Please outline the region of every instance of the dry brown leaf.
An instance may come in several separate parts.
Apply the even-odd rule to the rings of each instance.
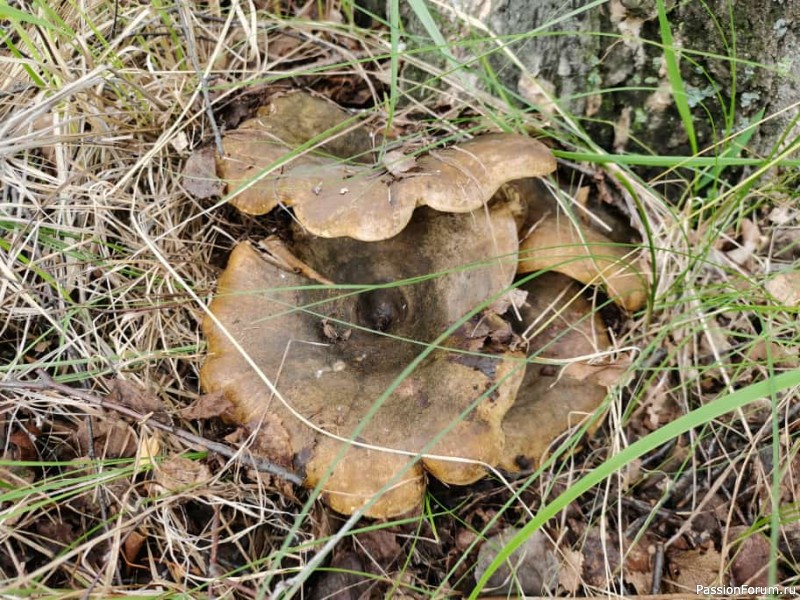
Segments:
[[[8,438],[8,448],[4,454],[6,458],[16,461],[32,461],[38,459],[38,454],[34,442],[34,435],[26,430],[15,430]]]
[[[603,588],[607,587],[609,583],[609,578],[614,576],[618,571],[621,563],[618,542],[607,537],[603,538],[600,527],[594,526],[586,532],[584,541],[580,549],[583,556],[582,567],[582,577],[585,582],[592,586]]]
[[[226,421],[230,421],[233,417],[234,407],[232,403],[228,400],[222,392],[214,392],[201,395],[193,404],[181,410],[180,413],[182,418],[190,420],[203,420],[215,418],[220,418]]]
[[[182,172],[182,180],[183,188],[193,197],[200,200],[223,196],[225,189],[225,183],[216,175],[216,148],[212,145],[207,145],[197,150],[187,159]]]
[[[794,307],[800,305],[800,271],[785,271],[775,274],[765,285],[766,289],[781,305]]]
[[[368,531],[357,535],[357,539],[363,546],[365,553],[381,565],[386,567],[400,555],[402,549],[397,540],[397,534],[385,529],[375,529],[377,530]]]
[[[766,341],[762,339],[752,345],[747,352],[746,356],[748,361],[764,363],[770,360],[782,367],[795,366],[797,363],[798,355],[796,346],[789,350],[784,346],[776,342],[770,342],[768,346]]]
[[[148,464],[152,464],[154,458],[160,453],[161,449],[160,438],[157,432],[151,434],[141,436],[134,467],[136,469]]]
[[[768,570],[770,559],[770,544],[766,537],[759,533],[751,533],[737,546],[730,569],[734,585],[768,586]],[[735,536],[735,531],[730,532]]]
[[[498,315],[504,315],[511,309],[513,313],[517,311],[526,303],[528,292],[517,288],[509,291],[493,302],[489,306],[489,310]]]
[[[138,449],[138,441],[137,436],[131,427],[126,422],[109,415],[102,418],[92,418],[92,436],[94,453],[99,458],[126,458],[135,456]],[[87,420],[83,418],[75,434],[80,448],[84,454],[88,454],[89,447],[90,433]]]
[[[255,430],[256,434],[251,450],[257,454],[279,465],[287,467],[292,464],[293,451],[289,433],[283,424],[279,416],[274,413],[266,412],[259,419],[249,425],[250,430]]]
[[[159,465],[155,470],[154,481],[169,492],[182,492],[188,488],[197,486],[210,480],[212,476],[208,467],[204,464],[179,455],[174,455]]]
[[[634,545],[626,550],[624,561],[624,569],[623,576],[625,581],[634,587],[639,594],[648,594],[651,590],[653,581],[652,562],[652,556],[649,546],[654,545],[645,536]]]
[[[128,565],[133,565],[147,538],[137,530],[133,530],[125,539],[122,545],[122,554],[124,559]]]
[[[527,595],[546,595],[554,592],[558,584],[560,567],[555,551],[555,546],[545,533],[539,530],[526,539],[491,576],[486,587],[496,593],[519,593]],[[520,530],[510,526],[484,542],[479,551],[475,569],[476,582],[481,578],[498,554]]]
[[[757,224],[749,219],[745,218],[741,222],[741,244],[736,248],[726,253],[730,260],[739,265],[744,265],[763,244],[763,238]]]
[[[35,530],[41,537],[46,546],[55,552],[62,550],[70,544],[74,542],[76,535],[74,526],[70,522],[59,520],[48,520],[45,518],[37,521],[35,525]]]
[[[162,401],[157,396],[147,389],[135,383],[118,378],[113,381],[108,400],[129,408],[143,415],[153,414],[158,415],[165,415],[165,410]]]
[[[714,549],[692,549],[683,551],[676,551],[670,554],[669,559],[668,576],[665,580],[669,592],[676,593],[695,592],[698,586],[717,586],[723,584],[720,568],[723,563],[721,555]]]
[[[642,403],[642,407],[644,411],[643,423],[647,429],[652,431],[667,423],[671,422],[682,414],[682,410],[671,394],[667,393],[671,385],[668,375],[661,375],[655,385],[650,385],[645,392],[645,398]]]
[[[527,72],[523,72],[517,82],[517,86],[519,94],[532,105],[536,106],[539,111],[544,115],[553,115],[557,108],[554,102],[556,95],[555,85],[544,78],[538,77],[534,77]]]
[[[577,551],[569,549],[560,552],[563,559],[558,575],[558,582],[561,588],[570,594],[575,594],[581,585],[581,577],[583,566],[583,554]]]
[[[352,551],[335,555],[329,568],[321,573],[309,593],[309,600],[358,600],[364,592],[368,581],[367,576],[359,574],[364,572],[364,565],[358,555]]]

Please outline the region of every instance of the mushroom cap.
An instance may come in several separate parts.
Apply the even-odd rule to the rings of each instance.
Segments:
[[[520,245],[520,260],[518,273],[523,274],[541,270],[551,270],[559,272],[587,285],[603,285],[610,298],[628,311],[640,310],[647,302],[647,280],[631,258],[632,250],[616,245],[600,233],[590,228],[576,228],[567,217],[548,216],[543,219]]]
[[[434,151],[417,159],[415,168],[404,178],[396,182],[393,188],[393,197],[412,197],[417,205],[426,205],[437,210],[451,212],[468,212],[476,210],[488,202],[504,183],[518,179],[542,177],[554,171],[556,167],[555,159],[544,144],[525,135],[506,133],[489,133],[446,149]]]
[[[277,186],[277,196],[283,204],[294,207],[296,219],[311,233],[324,238],[349,237],[362,241],[380,241],[392,237],[406,227],[416,206],[413,197],[393,194],[394,189],[385,177],[367,168],[359,168],[320,160],[314,164],[305,163],[291,168]]]
[[[427,344],[470,311],[511,284],[516,266],[517,238],[513,216],[501,209],[458,215],[423,209],[416,211],[408,227],[390,240],[369,244],[351,239],[310,239],[297,231],[294,248],[299,258],[323,276],[339,283],[379,286],[361,293],[322,287],[297,274],[286,272],[269,263],[247,242],[234,248],[210,310],[293,408],[320,429],[349,439],[378,399],[400,378],[400,383],[358,433],[356,440],[373,448],[350,446],[336,463],[346,444],[305,425],[274,397],[211,318],[203,321],[210,354],[200,374],[203,387],[210,392],[221,390],[236,407],[236,421],[250,423],[268,412],[277,416],[289,434],[293,465],[305,471],[307,486],[315,486],[333,464],[333,474],[323,485],[325,499],[336,511],[351,513],[365,504],[419,452],[451,426],[425,453],[495,464],[500,458],[504,443],[501,422],[522,379],[521,356],[505,349],[483,351],[479,357],[448,349],[463,347],[469,329],[462,327],[404,378],[400,376]],[[423,467],[447,483],[470,484],[485,474],[480,464],[425,458],[411,466],[367,512],[372,517],[391,517],[418,508],[424,488]],[[406,286],[387,283],[412,279]]]
[[[269,104],[258,109],[256,116],[244,122],[236,129],[225,134],[223,141],[225,156],[216,158],[216,171],[227,187],[227,192],[231,193],[247,184],[274,164],[285,160],[285,156],[295,148],[330,130],[344,126],[345,121],[352,118],[348,113],[330,101],[304,92],[296,92],[272,98]],[[318,152],[338,157],[339,161],[323,160],[318,156],[305,156],[289,159],[292,165],[305,166],[335,165],[344,161],[371,162],[373,139],[363,125],[357,125],[353,128],[333,136],[318,148]],[[283,179],[285,169],[279,169],[274,173],[270,173],[233,197],[230,202],[240,211],[252,215],[262,215],[274,209],[282,199],[276,188],[276,182]]]
[[[340,159],[317,155],[289,156],[293,148],[342,123],[349,118],[347,113],[330,103],[307,94],[298,93],[276,99],[256,116],[222,137],[225,156],[216,160],[217,173],[233,196],[230,202],[245,214],[263,215],[279,205],[293,206],[298,220],[309,232],[322,237],[350,237],[363,241],[380,241],[396,235],[407,225],[415,208],[426,205],[445,212],[471,212],[485,205],[503,184],[514,179],[544,176],[555,169],[555,161],[545,144],[523,135],[503,133],[488,134],[443,150],[437,150],[417,158],[412,168],[396,179],[369,166],[356,164],[350,159],[370,157],[370,139],[363,127],[326,142],[320,149]]]
[[[570,427],[577,424],[601,405],[607,393],[606,386],[591,377],[573,377],[569,368],[563,369],[554,365],[530,363],[513,405],[502,420],[506,443],[499,466],[511,472],[531,469],[539,463],[553,441]],[[529,356],[567,360],[574,357],[589,355],[608,348],[611,344],[605,326],[590,302],[581,295],[581,286],[566,276],[551,272],[540,275],[519,288],[528,292],[528,304],[521,308],[522,324],[517,327],[521,330],[535,322],[544,326],[533,338],[529,350]]]

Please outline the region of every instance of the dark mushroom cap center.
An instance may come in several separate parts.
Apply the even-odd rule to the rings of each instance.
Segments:
[[[404,295],[400,288],[395,287],[391,288],[380,288],[360,294],[357,307],[358,316],[361,324],[376,331],[386,332],[394,328],[401,323],[406,314],[408,305]]]

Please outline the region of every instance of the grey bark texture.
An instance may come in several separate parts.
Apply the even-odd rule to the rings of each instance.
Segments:
[[[552,92],[560,104],[577,117],[596,143],[610,150],[667,154],[690,154],[688,137],[675,106],[666,69],[655,0],[442,0],[426,3],[460,62],[498,46],[497,41],[488,41],[484,26],[507,45],[518,61],[502,50],[493,51],[486,59],[502,85],[515,95],[509,100],[523,106],[536,101],[542,89]],[[666,4],[674,45],[680,48],[680,69],[694,120],[699,147],[704,148],[752,123],[762,108],[767,115],[785,111],[762,125],[748,145],[753,152],[764,154],[800,133],[795,126],[800,98],[800,0],[691,0],[687,1],[667,0]],[[407,3],[403,3],[402,17],[412,46],[433,43]],[[472,69],[485,68],[474,62]]]

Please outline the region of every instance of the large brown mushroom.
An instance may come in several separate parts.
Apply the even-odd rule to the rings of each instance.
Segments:
[[[287,443],[266,452],[304,472],[307,486],[321,485],[327,502],[339,512],[352,513],[389,486],[366,514],[385,518],[417,508],[425,488],[425,470],[447,483],[467,484],[483,476],[486,464],[518,471],[539,460],[548,444],[572,422],[572,414],[592,412],[605,395],[605,387],[555,379],[538,365],[527,366],[522,393],[512,409],[526,367],[509,324],[490,309],[475,312],[508,289],[516,273],[553,269],[586,283],[605,286],[611,298],[630,310],[642,306],[645,281],[632,262],[598,233],[572,229],[568,221],[547,217],[526,239],[520,256],[517,226],[509,206],[490,198],[509,180],[542,176],[555,169],[555,161],[542,143],[517,134],[491,134],[416,158],[413,167],[397,177],[347,159],[370,154],[370,138],[355,123],[344,139],[321,147],[339,158],[314,154],[295,156],[291,148],[313,139],[316,129],[347,129],[347,114],[319,99],[293,94],[314,126],[298,132],[285,125],[291,102],[275,105],[224,138],[226,156],[217,162],[217,170],[238,209],[257,216],[280,206],[291,207],[296,219],[289,236],[291,248],[273,238],[256,247],[244,242],[234,249],[204,324],[210,354],[200,376],[206,391],[222,391],[236,407],[236,422],[282,428]],[[600,322],[589,320],[562,340],[552,327],[530,345],[534,352],[571,352],[591,334],[591,348],[605,348],[609,343]],[[530,300],[523,312],[526,317],[544,312],[548,292],[567,283],[547,277],[527,285]],[[429,344],[439,344],[412,370],[406,370]],[[548,422],[546,435],[518,424]],[[442,338],[442,334],[472,312],[476,314]],[[279,394],[271,392],[264,379],[274,382]],[[584,305],[575,314],[588,313]]]

